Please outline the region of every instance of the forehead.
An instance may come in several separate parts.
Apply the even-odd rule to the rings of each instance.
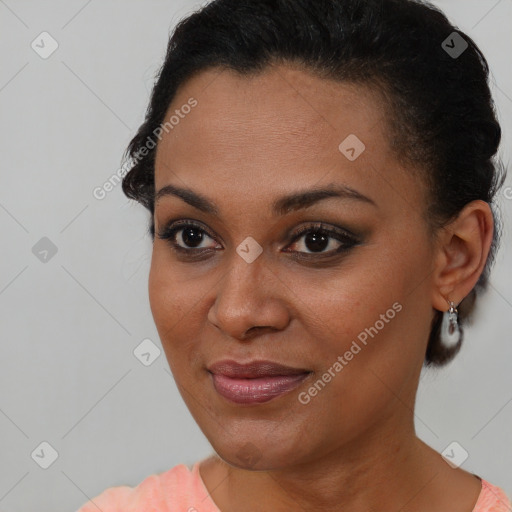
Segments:
[[[384,107],[382,100],[368,88],[361,85],[336,82],[319,78],[310,73],[289,65],[274,65],[257,75],[243,76],[230,70],[216,68],[201,72],[182,85],[168,109],[165,119],[169,118],[193,96],[199,104],[170,131],[164,144],[171,144],[200,131],[202,144],[210,143],[218,147],[244,140],[244,145],[238,149],[247,151],[261,144],[286,150],[282,143],[302,147],[308,151],[314,150],[315,154],[327,149],[337,149],[339,142],[351,133],[367,139],[367,132],[379,124],[385,124]],[[379,143],[379,150],[387,149],[378,129],[371,134],[373,143]]]
[[[378,195],[384,195],[383,181],[388,184],[387,193],[396,194],[390,182],[401,188],[415,187],[415,183],[400,167],[389,147],[386,108],[380,95],[366,86],[323,79],[291,65],[275,65],[256,75],[243,76],[230,70],[216,68],[198,73],[182,85],[170,106],[165,119],[180,113],[178,122],[164,135],[157,149],[155,172],[156,191],[170,182],[190,186],[199,185],[204,192],[212,185],[222,192],[234,191],[237,185],[241,190],[260,191],[282,191],[294,184],[303,188],[320,182],[336,180]],[[365,148],[355,160],[350,160],[342,151],[346,140],[360,144],[355,151]],[[194,109],[182,108],[192,98],[198,102]]]

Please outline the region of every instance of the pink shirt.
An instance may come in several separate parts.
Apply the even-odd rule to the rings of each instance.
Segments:
[[[209,495],[208,491],[201,478],[199,471],[200,462],[196,462],[191,469],[182,463],[163,473],[150,475],[135,487],[121,486],[108,488],[92,500],[83,505],[77,512],[221,512]],[[503,490],[482,479],[482,488],[477,502],[472,512],[512,512],[512,506],[510,501]]]

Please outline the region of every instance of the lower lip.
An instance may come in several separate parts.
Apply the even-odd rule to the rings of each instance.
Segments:
[[[309,373],[304,374],[283,376],[270,376],[250,379],[246,378],[231,378],[224,375],[216,374],[212,374],[214,386],[218,393],[230,401],[241,404],[262,403],[269,401],[290,391],[299,386]]]

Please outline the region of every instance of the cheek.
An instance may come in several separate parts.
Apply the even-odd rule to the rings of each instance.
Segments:
[[[159,331],[166,328],[170,328],[183,313],[183,308],[180,301],[177,299],[180,289],[176,284],[173,278],[174,274],[170,267],[165,265],[161,258],[158,255],[156,248],[153,252],[148,283],[149,300],[152,313],[156,326]]]
[[[369,278],[367,271],[361,274],[354,272],[333,280],[321,289],[317,284],[304,305],[304,310],[310,312],[303,325],[313,345],[307,353],[315,368],[315,380],[300,398],[305,405],[304,413],[328,416],[333,423],[324,426],[327,430],[341,431],[349,437],[366,425],[383,415],[409,379],[420,357],[415,340],[408,340],[404,334],[404,328],[407,323],[403,316],[406,310],[405,298],[400,292],[400,286],[393,286],[394,275],[383,273],[379,281]],[[302,290],[306,286],[312,287],[307,283],[302,283]]]
[[[162,241],[155,241],[152,256],[148,284],[150,306],[157,326],[173,325],[187,318],[187,314],[194,314],[194,306],[198,304],[207,289],[206,279],[195,277],[191,279],[190,274],[191,270],[189,265],[177,261],[170,256],[171,249]]]
[[[312,359],[319,365],[324,365],[323,371],[333,365],[338,357],[347,354],[348,366],[372,368],[387,375],[401,367],[405,374],[421,356],[423,340],[427,334],[421,327],[423,317],[428,325],[429,312],[425,289],[418,285],[424,278],[419,271],[423,264],[408,253],[407,247],[390,237],[389,241],[375,243],[327,275],[321,276],[308,274],[296,275],[292,281],[294,295],[301,298],[298,312],[303,330],[307,330],[307,338],[313,342]]]
[[[177,361],[184,361],[193,357],[194,340],[199,339],[198,333],[205,320],[200,318],[203,313],[201,309],[201,297],[205,294],[204,282],[196,279],[190,280],[184,267],[178,263],[170,261],[164,249],[160,249],[155,246],[152,257],[148,283],[148,289],[150,306],[156,327],[171,368],[177,367]]]
[[[358,335],[362,331],[376,322],[395,302],[403,297],[404,282],[406,278],[402,266],[380,250],[380,254],[372,255],[369,250],[328,273],[322,274],[305,273],[295,275],[289,282],[296,299],[295,303],[304,328],[322,332],[322,336],[314,336],[313,339],[326,340],[334,344],[333,348],[343,348],[339,344]]]

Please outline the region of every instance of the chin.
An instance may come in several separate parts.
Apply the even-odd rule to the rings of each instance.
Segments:
[[[246,439],[234,442],[232,438],[226,439],[219,442],[211,443],[218,456],[226,463],[231,466],[241,469],[253,471],[258,471],[273,470],[286,467],[295,462],[300,455],[294,447],[282,440],[256,439],[252,440]]]

